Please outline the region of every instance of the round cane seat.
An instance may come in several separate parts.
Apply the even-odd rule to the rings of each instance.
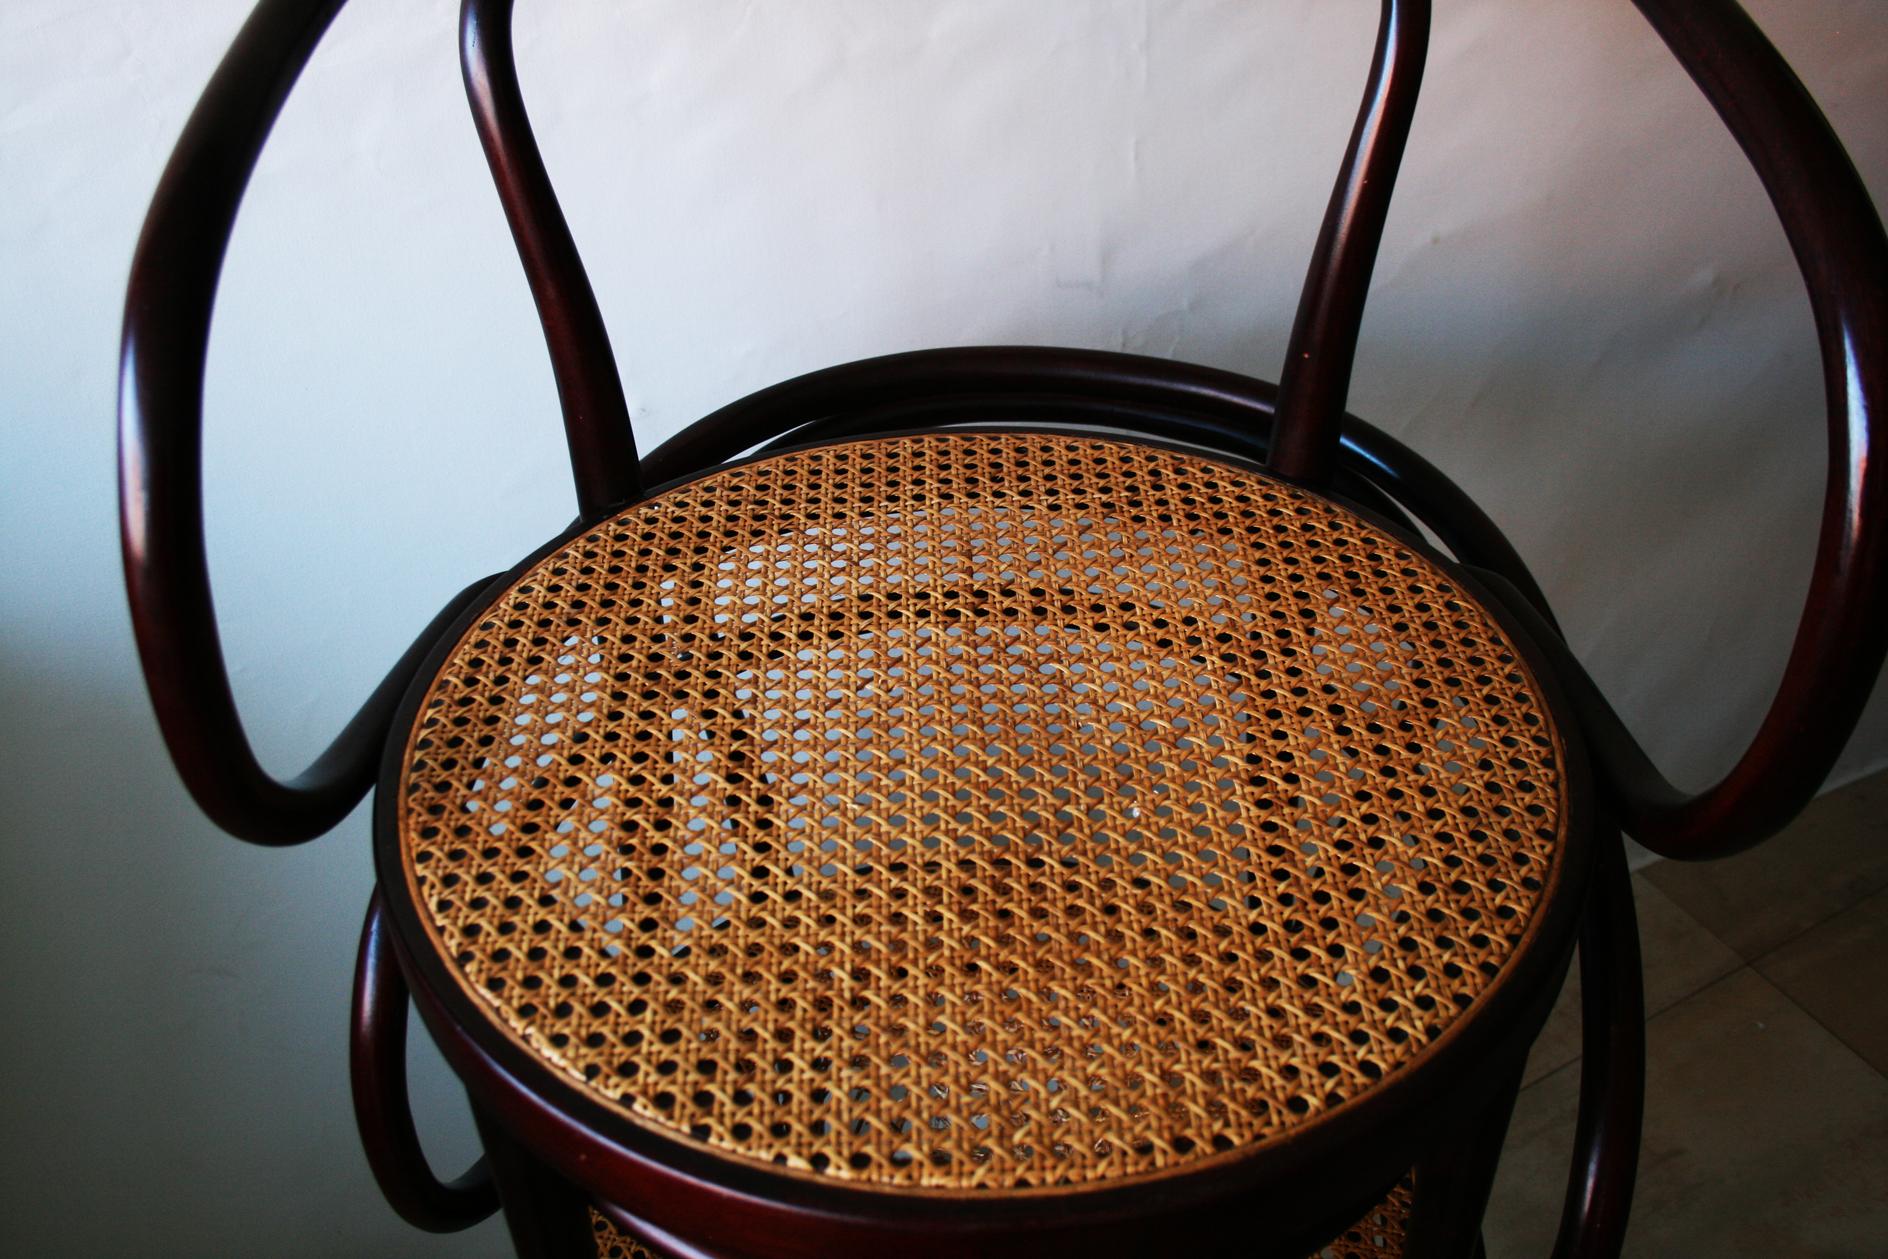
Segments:
[[[1247,466],[1140,442],[1028,432],[977,431],[879,438],[802,450],[720,470],[630,508],[545,553],[462,632],[418,701],[389,811],[407,893],[445,973],[518,1051],[634,1127],[790,1173],[917,1191],[1075,1186],[1180,1169],[1292,1133],[1405,1069],[1491,991],[1553,886],[1567,812],[1560,737],[1507,633],[1440,566],[1386,528]]]

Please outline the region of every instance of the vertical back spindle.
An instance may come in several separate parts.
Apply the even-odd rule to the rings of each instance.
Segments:
[[[1423,73],[1430,23],[1430,0],[1383,0],[1379,34],[1364,100],[1314,249],[1281,376],[1269,464],[1281,476],[1315,485],[1328,482],[1334,467],[1363,310],[1395,181],[1408,136]]]
[[[461,61],[469,101],[488,162],[539,313],[558,386],[581,516],[588,521],[600,518],[609,508],[641,494],[639,462],[627,407],[603,319],[532,133],[518,81],[511,34],[513,0],[464,0],[461,11]]]

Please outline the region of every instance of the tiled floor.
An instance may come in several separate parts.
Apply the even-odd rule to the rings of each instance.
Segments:
[[[1792,829],[1753,853],[1703,867],[1662,861],[1634,876],[1646,975],[1648,1080],[1644,1144],[1626,1254],[1639,1256],[1784,1257],[1888,1256],[1888,773],[1823,796]],[[1520,1259],[1549,1253],[1564,1191],[1578,1096],[1577,972],[1533,1054],[1485,1224],[1490,1259]]]

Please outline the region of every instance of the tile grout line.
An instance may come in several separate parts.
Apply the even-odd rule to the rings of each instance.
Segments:
[[[1865,1069],[1888,1081],[1888,1074],[1877,1068],[1854,1046],[1810,1011],[1797,1002],[1787,990],[1764,974],[1753,964],[1747,964],[1743,969],[1751,971],[1758,980],[1782,998],[1787,1005],[1805,1018],[1826,1034],[1843,1050],[1858,1061]]]
[[[1645,1021],[1649,1024],[1652,1019],[1743,969],[1757,970],[1760,963],[1787,945],[1872,898],[1868,896],[1830,914],[1752,958],[1746,958],[1738,948],[1709,927],[1676,899],[1659,888],[1657,884],[1647,878],[1646,883],[1692,926],[1725,949],[1738,963],[1729,971],[1690,990],[1654,1010],[1647,1008]],[[1640,966],[1642,977],[1645,970],[1644,954],[1641,950]],[[1634,911],[1636,924],[1639,920],[1639,909],[1635,898]],[[1637,876],[1643,872],[1633,872]]]
[[[1834,911],[1807,927],[1790,935],[1765,949],[1754,958],[1748,959],[1747,964],[1754,968],[1778,952],[1847,913],[1859,908],[1874,897],[1872,893],[1854,902]]]
[[[1661,897],[1690,925],[1724,949],[1735,959],[1736,964],[1725,973],[1685,991],[1656,1008],[1646,1007],[1644,1021],[1647,1026],[1655,1019],[1721,982],[1749,969],[1794,1007],[1858,1057],[1860,1053],[1763,972],[1759,966],[1782,949],[1842,916],[1867,904],[1878,892],[1866,893],[1850,903],[1828,913],[1766,948],[1754,957],[1746,958],[1741,950],[1703,922],[1685,906],[1645,874],[1646,870],[1673,860],[1662,857],[1628,873],[1633,882],[1643,881],[1647,888]],[[1571,1058],[1524,1086],[1524,1092],[1581,1063],[1584,1056],[1584,1021],[1582,1017],[1581,1048]],[[1643,920],[1635,893],[1635,925],[1640,925]],[[1888,1073],[1869,1065],[1871,1070],[1887,1079]],[[1640,963],[1642,977],[1645,969],[1643,952]]]
[[[1855,903],[1829,916],[1813,927],[1779,944],[1748,965],[1762,979],[1784,997],[1786,1001],[1861,1060],[1881,1078],[1888,1081],[1888,1072],[1875,1066],[1859,1048],[1851,1044],[1843,1035],[1798,1001],[1786,987],[1763,972],[1760,964],[1792,943],[1813,931],[1845,915],[1862,909],[1882,893],[1871,893]]]
[[[1888,891],[1884,888],[1869,892],[1850,903],[1820,919],[1812,925],[1791,935],[1765,950],[1748,963],[1754,967],[1759,965],[1781,950],[1795,943],[1811,933],[1851,913],[1861,910]]]
[[[1649,1030],[1652,1022],[1712,988],[1748,971],[1789,1000],[1788,995],[1740,958],[1739,965],[1723,975],[1708,981],[1681,997],[1663,1006],[1657,1011],[1648,1011],[1642,1024]],[[1585,1057],[1582,1051],[1572,1059],[1526,1085],[1522,1092],[1538,1087],[1571,1068],[1578,1067]],[[1856,1052],[1845,1043],[1841,1042],[1844,1048]],[[1797,1005],[1791,999],[1790,1005]],[[1581,1031],[1584,1037],[1584,1023]]]
[[[1811,1011],[1801,1005],[1783,988],[1760,972],[1756,972],[1759,978],[1780,994],[1789,1005],[1808,1019],[1833,1039],[1879,1078],[1888,1081],[1888,1072],[1878,1068],[1863,1055],[1861,1051]]]
[[[1646,1006],[1642,1023],[1649,1025],[1653,1019],[1696,995],[1712,985],[1746,968],[1754,969],[1754,964],[1745,960],[1737,950],[1706,927],[1685,909],[1647,879],[1647,887],[1657,893],[1693,926],[1722,947],[1735,959],[1736,963],[1729,971],[1682,993],[1656,1008]],[[1579,1019],[1581,1030],[1580,1048],[1566,1061],[1524,1086],[1524,1091],[1552,1077],[1568,1067],[1577,1065],[1584,1057],[1584,1012],[1582,1008]],[[1636,931],[1642,920],[1635,891],[1634,915]],[[1584,973],[1578,971],[1577,949],[1575,963],[1569,974],[1579,973],[1581,984],[1585,982]],[[1646,969],[1643,952],[1640,961],[1641,983]],[[1630,877],[1636,880],[1642,876],[1640,871],[1632,871]],[[1563,982],[1562,997],[1566,993]]]
[[[1803,1015],[1861,1061],[1880,1078],[1888,1079],[1888,1072],[1877,1068],[1840,1034],[1796,1000],[1792,994],[1760,969],[1760,964],[1790,944],[1835,919],[1863,907],[1879,893],[1871,893],[1857,901],[1827,915],[1812,925],[1790,936],[1751,959],[1745,959],[1742,954],[1670,897],[1665,898],[1692,924],[1722,946],[1737,959],[1737,964],[1726,972],[1691,989],[1655,1009],[1646,1008],[1644,1023],[1648,1029],[1654,1020],[1721,983],[1748,970],[1784,999],[1787,1004]],[[1538,1087],[1569,1069],[1580,1065],[1584,1057],[1584,1021],[1582,1017],[1582,1049],[1571,1058],[1525,1086],[1522,1092]]]
[[[1791,1006],[1859,1059],[1880,1078],[1888,1079],[1888,1072],[1878,1068],[1842,1035],[1802,1004],[1782,985],[1769,977],[1761,968],[1763,963],[1785,948],[1834,921],[1869,904],[1880,892],[1866,893],[1850,903],[1825,915],[1748,959],[1730,942],[1725,940],[1672,897],[1660,891],[1667,901],[1691,923],[1738,958],[1740,966],[1654,1011],[1647,1009],[1646,1023],[1719,982],[1746,969],[1775,991]],[[1579,1056],[1532,1083],[1538,1084],[1579,1061]],[[1648,884],[1656,890],[1658,885],[1647,879]]]

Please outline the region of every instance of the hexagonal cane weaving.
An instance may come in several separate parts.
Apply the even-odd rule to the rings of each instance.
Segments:
[[[630,1122],[739,1160],[910,1190],[1076,1186],[1175,1168],[1290,1133],[1403,1069],[1471,1007],[1515,951],[1551,877],[1565,814],[1559,737],[1505,631],[1443,569],[1381,525],[1256,470],[1164,446],[1042,433],[979,431],[882,438],[808,449],[726,468],[624,510],[531,565],[462,635],[422,699],[398,784],[398,836],[411,894],[449,971],[518,1045]]]

